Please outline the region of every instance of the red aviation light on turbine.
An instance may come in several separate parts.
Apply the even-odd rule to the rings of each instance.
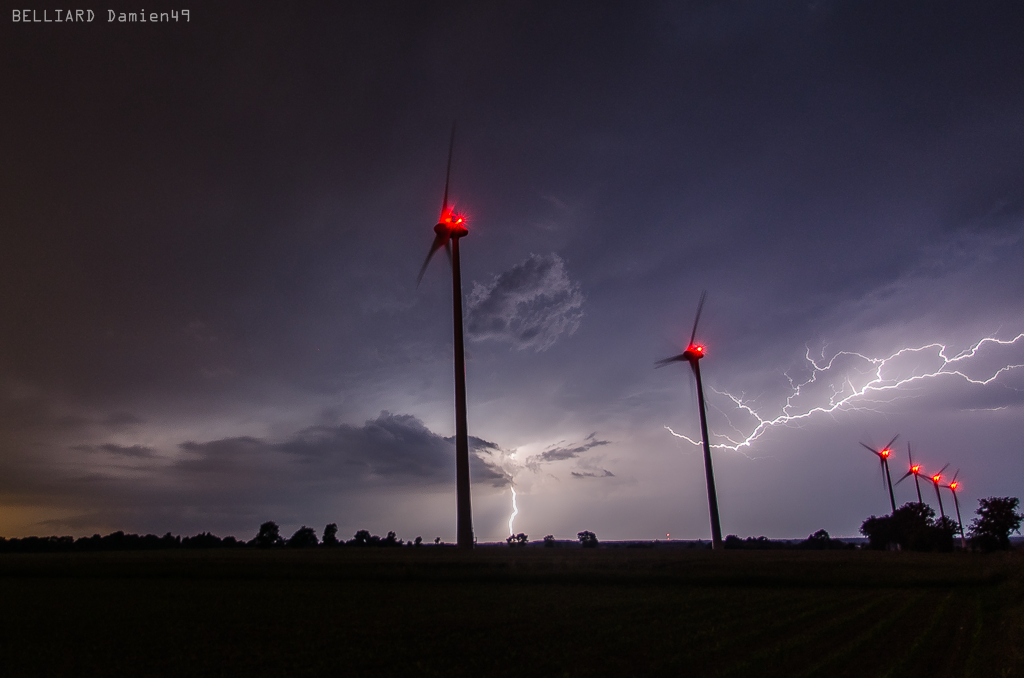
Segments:
[[[932,481],[937,484],[940,480],[941,479],[941,475],[937,475],[939,474],[936,475],[932,477]]]
[[[454,208],[447,208],[442,213],[440,221],[435,227],[434,231],[440,235],[443,231],[447,232],[450,237],[458,238],[468,235],[468,230],[465,225],[467,221],[466,216],[461,213],[455,212]]]
[[[914,475],[918,474],[920,470],[920,466],[919,465],[915,465],[910,468],[910,470]]]
[[[704,357],[704,348],[702,345],[691,343],[682,356],[685,360],[692,361],[698,360]]]
[[[949,486],[950,489],[955,492],[957,489],[959,483],[957,481],[953,481]]]
[[[891,450],[888,448],[886,448],[882,450],[879,453],[882,458],[886,458],[891,455]]]

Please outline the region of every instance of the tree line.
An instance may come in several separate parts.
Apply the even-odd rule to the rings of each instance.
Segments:
[[[860,529],[861,533],[869,539],[869,548],[878,550],[895,549],[915,551],[953,551],[956,534],[961,533],[961,526],[946,515],[936,519],[934,509],[923,503],[910,502],[904,505],[890,515],[879,517],[871,516],[864,521]],[[1010,549],[1009,537],[1012,532],[1018,532],[1024,516],[1018,513],[1019,499],[1015,497],[990,497],[979,500],[979,506],[966,534],[971,549],[987,552]]]
[[[256,536],[246,542],[231,536],[220,538],[208,532],[182,537],[168,533],[163,536],[130,534],[118,531],[105,536],[96,535],[76,539],[69,536],[0,538],[0,553],[25,553],[234,548],[312,548],[419,547],[424,543],[421,537],[405,542],[390,530],[383,538],[362,528],[348,541],[339,540],[337,523],[326,524],[321,540],[313,528],[302,526],[287,539],[282,536],[278,525],[273,520],[261,524]],[[951,518],[943,516],[936,520],[934,510],[924,503],[907,503],[889,516],[871,516],[863,522],[860,531],[869,541],[870,549],[896,549],[915,551],[952,551],[959,526]],[[990,497],[981,500],[968,532],[971,548],[985,552],[1010,549],[1010,533],[1018,532],[1024,516],[1018,513],[1019,499],[1015,497]],[[725,549],[756,550],[786,548],[805,550],[850,549],[855,545],[831,538],[826,530],[820,530],[796,544],[773,541],[763,537],[741,539],[735,535],[727,535]],[[595,548],[599,544],[596,533],[582,530],[576,537],[584,548]],[[528,543],[528,535],[520,533],[505,539],[509,546],[522,547]],[[557,543],[553,535],[546,535],[542,545],[553,548]],[[441,546],[439,536],[433,543]]]
[[[230,536],[222,538],[206,532],[193,536],[178,536],[168,533],[163,536],[130,534],[120,531],[104,536],[98,534],[88,537],[52,536],[48,537],[0,538],[0,553],[92,552],[101,551],[131,551],[187,549],[246,548],[308,548],[420,546],[423,542],[421,537],[404,543],[392,530],[383,538],[364,530],[357,531],[351,540],[341,541],[337,535],[338,528],[334,522],[324,528],[322,540],[318,538],[315,529],[302,526],[289,538],[281,537],[279,526],[271,520],[261,525],[255,537],[247,541]],[[438,537],[433,543],[440,545],[442,541]]]

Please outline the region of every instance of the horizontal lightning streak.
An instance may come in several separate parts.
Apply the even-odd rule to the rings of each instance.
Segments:
[[[948,347],[940,343],[933,343],[914,348],[904,348],[885,358],[872,358],[856,352],[840,351],[827,360],[816,360],[807,348],[804,358],[812,369],[811,377],[799,384],[786,374],[792,393],[788,396],[779,416],[765,419],[746,401],[727,392],[715,391],[731,400],[737,409],[751,416],[757,423],[749,434],[744,435],[730,421],[729,426],[738,433],[737,437],[720,434],[714,435],[728,442],[712,444],[712,448],[738,451],[750,446],[770,429],[777,426],[788,426],[818,415],[830,415],[840,411],[866,410],[877,411],[879,401],[874,399],[877,395],[892,394],[893,398],[900,397],[899,392],[943,376],[958,377],[971,384],[986,385],[993,383],[1003,373],[1024,367],[1024,363],[1003,365],[984,379],[972,378],[958,368],[975,356],[985,344],[1011,346],[1024,339],[1024,332],[1009,340],[986,337],[960,353],[949,358]],[[849,356],[865,362],[868,369],[861,374],[873,374],[872,378],[858,389],[848,374],[842,378],[842,388],[830,385],[831,394],[827,404],[800,409],[794,402],[806,389],[819,381],[819,377],[828,373],[836,366],[836,361]],[[942,361],[939,369],[898,379],[885,378],[881,372],[893,361],[909,354],[931,355]],[[680,434],[665,426],[672,435],[685,440],[696,447],[702,445],[702,441]]]

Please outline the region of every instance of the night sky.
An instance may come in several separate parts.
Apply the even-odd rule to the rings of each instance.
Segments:
[[[0,33],[0,536],[129,532],[253,536],[263,521],[276,520],[286,537],[302,525],[442,540],[455,540],[451,273],[438,255],[416,286],[441,205],[450,130],[457,118],[450,196],[470,220],[462,251],[475,531],[481,542],[505,539],[514,483],[519,509],[513,531],[568,539],[587,529],[606,539],[706,538],[710,533],[701,449],[674,434],[700,439],[693,374],[682,362],[655,370],[654,362],[685,349],[701,290],[709,292],[698,329],[723,532],[745,536],[855,535],[864,518],[890,512],[877,459],[859,444],[883,445],[898,432],[893,481],[905,472],[908,440],[926,471],[959,469],[965,522],[981,497],[1024,495],[1024,12],[1018,2],[847,2],[204,3],[197,6],[93,5],[93,22],[17,22],[7,5]],[[191,10],[188,22],[110,23],[116,12]],[[897,505],[917,499],[910,479],[896,487]]]

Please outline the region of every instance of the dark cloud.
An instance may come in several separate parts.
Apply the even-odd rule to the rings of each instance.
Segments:
[[[587,478],[593,478],[614,477],[614,474],[606,469],[602,469],[603,473],[587,472],[589,471],[579,472],[571,471],[571,475],[576,478],[582,479]]]
[[[175,468],[188,473],[232,473],[257,463],[266,467],[279,467],[290,476],[301,478],[312,474],[321,480],[329,479],[348,485],[362,484],[394,486],[451,483],[454,479],[454,439],[442,437],[431,431],[417,417],[382,411],[376,419],[366,421],[363,425],[314,426],[301,430],[285,441],[276,443],[253,437],[235,437],[200,443],[190,442],[182,443],[179,448],[191,454],[176,462]],[[501,451],[497,444],[471,436],[471,473],[474,480],[488,482],[498,487],[507,484],[508,479],[496,463]]]
[[[585,452],[593,448],[610,444],[608,440],[600,440],[596,438],[596,431],[587,437],[581,444],[572,446],[558,446],[550,448],[539,454],[530,459],[537,462],[551,462],[577,458]]]
[[[579,284],[570,280],[563,261],[557,254],[546,255],[533,254],[509,270],[495,276],[489,284],[476,283],[467,299],[467,335],[474,340],[496,340],[510,343],[518,350],[531,348],[538,352],[549,348],[561,336],[574,334],[583,316],[582,306],[584,300]]]

